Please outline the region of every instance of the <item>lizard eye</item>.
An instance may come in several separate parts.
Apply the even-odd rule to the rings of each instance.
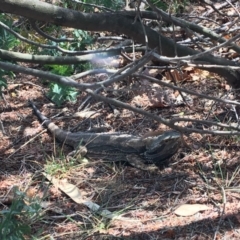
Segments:
[[[147,150],[144,154],[145,159],[152,162],[157,165],[173,156],[175,154],[179,147],[179,143],[176,138],[169,138],[162,141],[158,144],[160,145],[153,145],[155,146]]]

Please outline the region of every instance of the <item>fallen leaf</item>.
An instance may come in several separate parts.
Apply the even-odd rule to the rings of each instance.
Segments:
[[[202,204],[183,204],[174,211],[175,214],[181,216],[190,216],[196,214],[196,213],[202,211],[211,209],[206,205]]]
[[[113,213],[106,209],[107,210],[100,208],[102,207],[97,204],[92,202],[84,199],[79,189],[74,185],[70,183],[68,183],[66,179],[58,179],[45,173],[43,173],[44,176],[50,181],[51,181],[54,186],[58,188],[66,194],[74,201],[79,204],[83,204],[88,207],[91,211],[97,213],[102,216],[111,219],[115,219],[113,218],[120,219],[117,215]]]
[[[97,111],[84,111],[80,112],[76,112],[74,115],[74,117],[87,118],[94,118],[100,115]]]

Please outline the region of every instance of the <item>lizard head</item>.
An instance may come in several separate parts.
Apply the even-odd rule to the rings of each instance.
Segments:
[[[172,130],[166,132],[161,135],[153,137],[149,137],[145,139],[146,143],[146,150],[144,154],[144,158],[148,161],[153,163],[157,165],[158,166],[160,165],[166,160],[173,156],[177,151],[180,146],[180,144],[181,134],[176,131]]]

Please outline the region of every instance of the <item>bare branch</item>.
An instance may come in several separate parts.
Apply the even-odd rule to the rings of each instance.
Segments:
[[[234,101],[223,99],[218,98],[209,96],[207,95],[198,93],[184,88],[178,87],[168,83],[164,82],[152,77],[146,75],[138,74],[136,74],[132,75],[141,78],[146,79],[150,81],[154,82],[158,84],[172,89],[180,91],[193,95],[203,98],[220,102],[227,104],[231,104],[235,105],[240,106],[240,103],[236,101]]]
[[[83,53],[85,52],[86,55],[80,56],[60,56],[54,57],[46,55],[37,55],[27,54],[0,49],[0,58],[6,60],[11,60],[19,62],[41,63],[44,64],[63,64],[61,65],[69,64],[89,62],[93,62],[97,60],[106,58],[121,54],[121,49],[100,50],[96,51],[80,51]]]

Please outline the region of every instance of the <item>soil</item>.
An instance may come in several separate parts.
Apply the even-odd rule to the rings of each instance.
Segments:
[[[2,199],[2,210],[8,208],[12,201],[12,190],[15,185],[29,197],[34,198],[38,197],[50,207],[44,208],[42,217],[35,223],[31,223],[32,235],[45,236],[51,236],[55,239],[200,239],[239,239],[239,176],[238,172],[239,154],[238,140],[233,137],[224,137],[193,134],[184,137],[184,142],[178,152],[163,169],[144,171],[119,163],[107,163],[99,159],[90,159],[87,163],[69,162],[68,154],[71,149],[56,142],[53,137],[40,124],[27,103],[31,98],[46,116],[51,117],[58,115],[53,121],[62,128],[67,130],[79,125],[79,130],[84,131],[99,127],[105,127],[110,132],[120,131],[138,135],[144,135],[151,131],[165,131],[166,127],[152,120],[124,109],[119,108],[100,102],[91,101],[87,112],[96,113],[90,117],[77,109],[85,98],[86,94],[80,94],[75,103],[66,103],[61,107],[57,107],[45,97],[46,86],[42,85],[40,79],[18,74],[14,80],[9,80],[8,89],[3,92],[4,99],[1,100],[1,111],[0,115],[3,128],[1,132],[0,158],[2,163],[0,188]],[[84,197],[112,212],[119,213],[130,220],[110,220],[100,216],[81,204],[76,203],[64,193],[48,182],[41,173],[50,171],[57,178],[65,180],[75,185]],[[185,104],[178,106],[155,107],[151,105],[150,100],[146,97],[143,108],[161,116],[170,117],[183,112],[190,117],[203,119],[207,112],[190,108]],[[200,79],[203,81],[187,82],[185,86],[205,91],[204,86],[208,83],[207,91],[224,93],[225,89],[217,81]],[[190,216],[180,216],[173,213],[177,208],[185,203],[206,205],[210,208],[204,211],[200,211]],[[131,90],[128,95],[118,92],[118,98],[134,106],[136,99],[143,99],[139,93]],[[194,100],[202,110],[203,100]],[[219,114],[219,107],[214,107],[214,114]],[[133,82],[124,88],[135,86]],[[212,148],[207,147],[206,143],[212,144]],[[58,169],[53,171],[50,167]]]

